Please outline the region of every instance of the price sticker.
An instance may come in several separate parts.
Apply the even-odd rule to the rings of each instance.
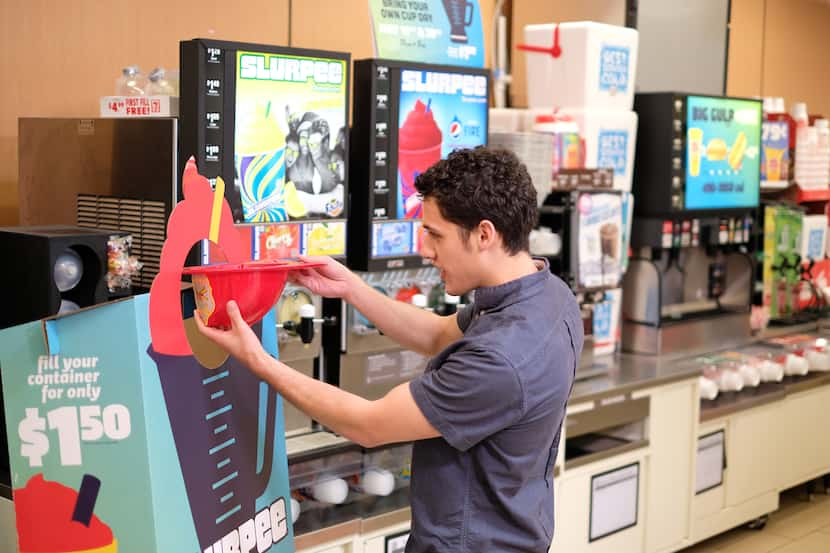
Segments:
[[[113,404],[105,407],[99,405],[67,406],[53,409],[41,415],[39,408],[25,408],[25,416],[18,425],[18,432],[21,442],[20,454],[28,460],[31,467],[43,467],[43,459],[56,444],[62,466],[78,466],[82,464],[82,443],[105,442],[115,442],[123,440],[131,435],[131,425],[130,412],[126,406],[119,404]]]

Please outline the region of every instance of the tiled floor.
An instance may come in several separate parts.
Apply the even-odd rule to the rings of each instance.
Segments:
[[[770,553],[830,553],[830,495],[815,494],[812,501],[807,502],[802,490],[792,490],[781,495],[779,510],[771,514],[765,528],[761,530],[750,530],[743,526],[683,550],[681,553]]]

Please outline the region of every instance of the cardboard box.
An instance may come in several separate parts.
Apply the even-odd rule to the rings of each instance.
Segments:
[[[44,539],[59,551],[146,552],[199,551],[213,553],[236,543],[237,551],[293,552],[290,505],[281,398],[236,360],[194,345],[195,355],[178,355],[157,351],[151,339],[149,294],[104,304],[55,318],[25,324],[0,331],[0,359],[20,551],[42,551]],[[81,509],[90,521],[80,541],[69,539],[70,533],[62,530]],[[254,329],[275,354],[276,339],[273,312]],[[200,336],[191,318],[183,323],[193,345]]]

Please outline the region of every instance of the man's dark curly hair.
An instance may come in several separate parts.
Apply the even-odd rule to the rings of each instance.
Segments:
[[[530,176],[524,164],[511,151],[481,146],[474,149],[455,150],[444,160],[438,162],[416,178],[415,187],[423,199],[434,198],[444,219],[461,226],[465,240],[473,229],[483,220],[490,220],[503,240],[505,250],[511,255],[529,250],[529,234],[537,221],[537,195]]]

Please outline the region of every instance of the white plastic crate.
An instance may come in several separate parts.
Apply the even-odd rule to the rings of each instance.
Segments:
[[[585,168],[610,168],[614,170],[614,189],[631,192],[638,119],[637,113],[633,111],[605,110],[600,109],[561,109],[558,113],[574,120],[578,124],[583,145]]]
[[[592,22],[567,22],[530,25],[525,26],[525,44],[519,47],[526,51],[528,103],[529,108],[550,108],[557,107],[632,110],[639,36],[635,29]]]

